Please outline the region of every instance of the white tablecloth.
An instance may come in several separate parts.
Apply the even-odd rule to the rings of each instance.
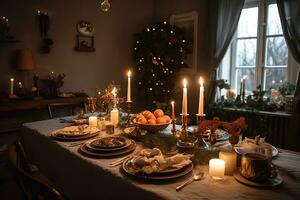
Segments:
[[[198,166],[199,169],[207,172],[204,180],[193,183],[179,192],[175,192],[175,187],[180,183],[189,177],[184,177],[170,181],[149,181],[141,180],[131,177],[124,173],[120,167],[111,168],[108,164],[117,159],[99,159],[87,157],[78,152],[78,147],[69,147],[67,142],[58,142],[49,137],[50,132],[64,126],[57,118],[51,120],[41,121],[25,124],[22,132],[25,149],[33,163],[37,165],[41,171],[53,181],[58,188],[68,197],[72,200],[78,199],[101,199],[105,200],[112,199],[171,199],[191,200],[206,199],[275,199],[300,199],[300,154],[295,152],[281,150],[277,158],[273,160],[273,164],[277,165],[284,180],[284,182],[281,186],[268,190],[259,189],[246,186],[237,182],[232,176],[226,176],[224,180],[220,181],[214,181],[207,175],[208,169],[207,165]],[[137,149],[141,149],[142,145],[138,143]]]

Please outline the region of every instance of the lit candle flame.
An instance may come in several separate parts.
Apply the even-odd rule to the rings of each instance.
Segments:
[[[14,78],[10,78],[10,81],[13,82],[14,80]]]
[[[127,75],[130,79],[131,75],[131,71],[129,70],[127,74]]]
[[[173,101],[171,101],[171,105],[174,106],[175,102]]]
[[[203,86],[203,82],[204,82],[201,76],[199,79],[200,86]]]
[[[187,81],[185,77],[183,80],[183,85],[185,89],[187,86]]]
[[[116,88],[114,87],[112,91],[112,94],[115,95],[116,95]]]

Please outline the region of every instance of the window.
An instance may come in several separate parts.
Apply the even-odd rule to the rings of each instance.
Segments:
[[[246,3],[243,10],[242,10],[236,33],[235,34],[230,47],[227,52],[220,66],[219,77],[230,81],[231,85],[236,91],[240,91],[240,82],[243,77],[247,77],[245,88],[248,94],[254,90],[258,85],[262,85],[264,89],[268,89],[275,83],[288,81],[288,49],[283,34],[277,6],[275,3],[269,3],[266,1],[254,1],[256,2]]]

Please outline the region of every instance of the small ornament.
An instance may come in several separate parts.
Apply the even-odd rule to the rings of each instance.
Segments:
[[[227,100],[230,102],[233,102],[235,99],[236,95],[234,90],[232,89],[228,89],[226,93]]]

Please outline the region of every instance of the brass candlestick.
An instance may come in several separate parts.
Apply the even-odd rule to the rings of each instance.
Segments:
[[[198,141],[197,143],[200,149],[204,149],[209,150],[210,148],[209,146],[203,138],[203,134],[202,136],[203,133],[199,133],[199,130],[197,130],[199,136],[198,137]],[[196,114],[197,122],[197,126],[200,127],[198,126],[202,123],[201,122],[205,120],[205,116],[207,115],[204,114]]]
[[[126,126],[129,127],[131,125],[130,118],[131,111],[132,101],[128,101],[126,102],[127,104],[127,119]]]
[[[174,137],[176,133],[176,119],[172,119],[172,129],[171,131],[173,134]]]
[[[179,139],[180,138],[181,140],[185,140],[188,136],[187,126],[188,118],[189,114],[181,114],[182,120],[182,125],[180,135]]]

